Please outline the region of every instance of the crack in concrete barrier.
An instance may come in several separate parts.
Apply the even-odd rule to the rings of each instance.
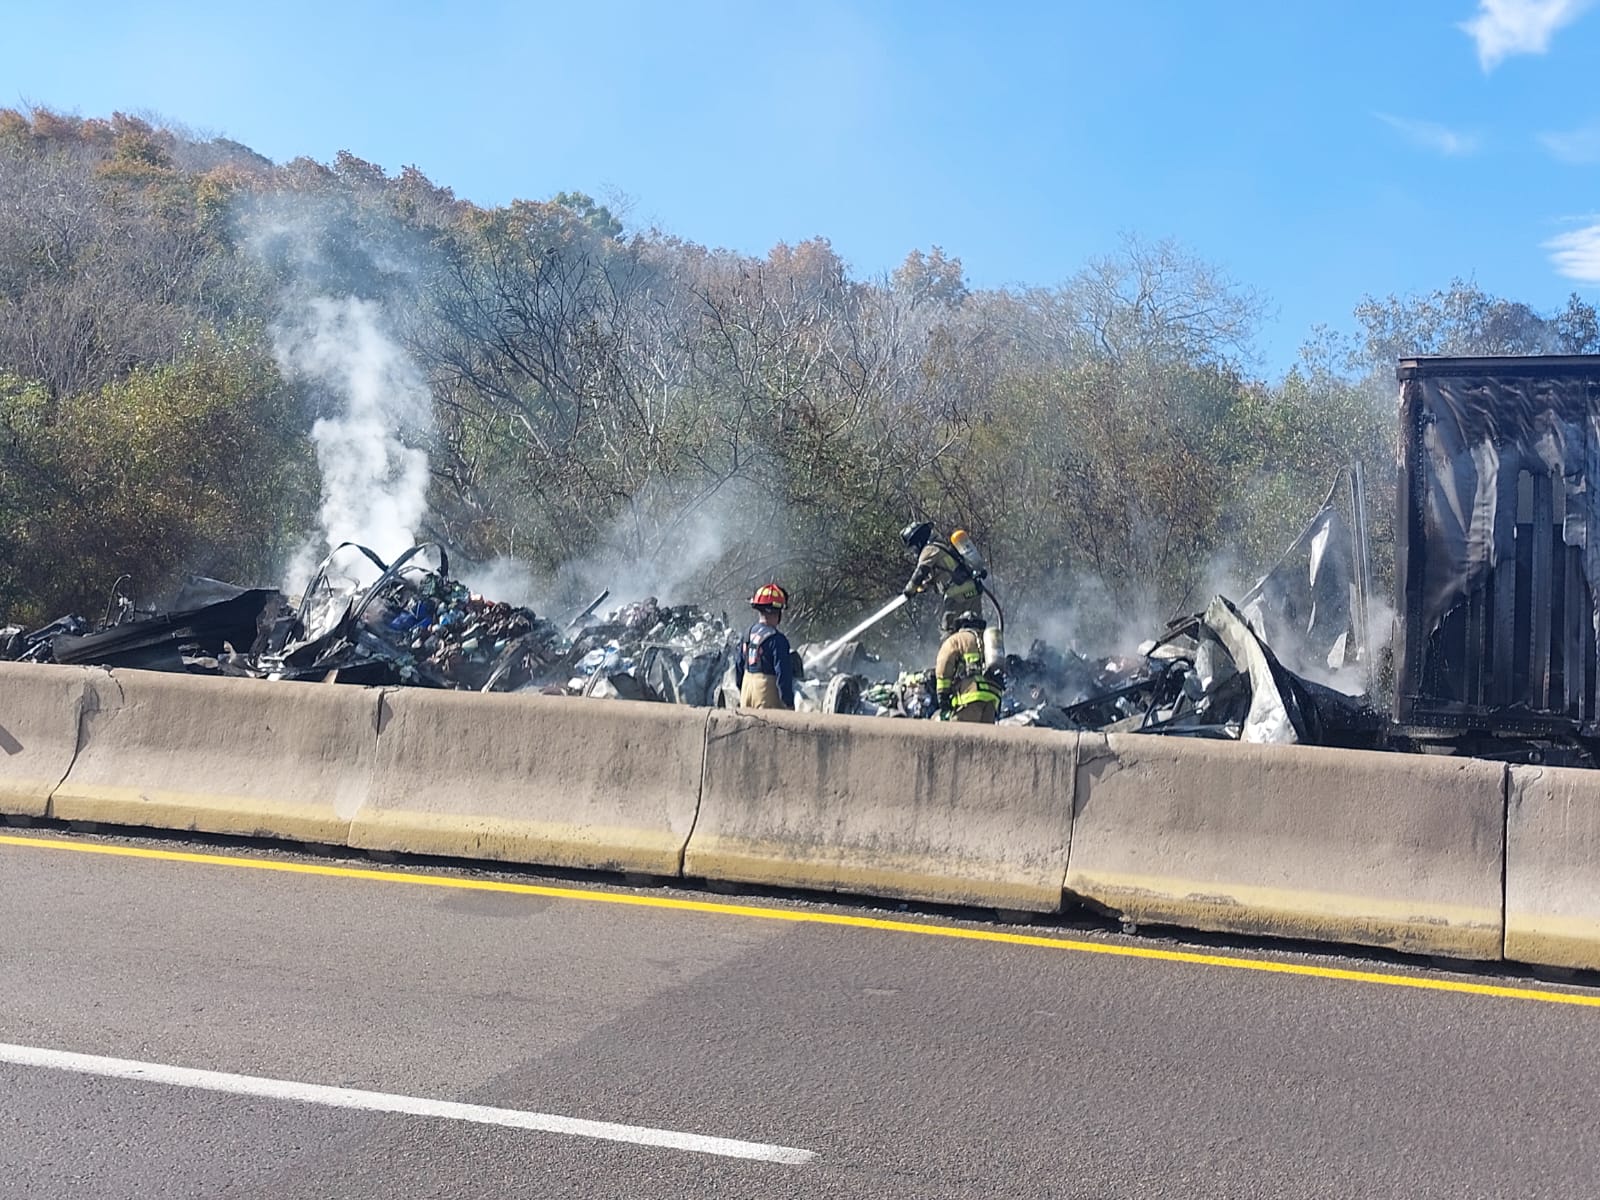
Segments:
[[[693,839],[699,820],[704,799],[709,759],[709,750],[711,738],[711,729],[716,709],[708,709],[704,720],[698,782],[694,812],[692,816],[689,829],[678,850],[676,876],[684,879],[685,874],[687,850]]]
[[[56,819],[55,806],[57,794],[70,777],[87,742],[89,717],[102,711],[98,703],[100,695],[93,683],[95,668],[81,668],[82,673],[76,699],[74,748],[68,762],[58,779],[54,782],[46,799],[45,814],[47,819]],[[106,679],[116,684],[119,696],[118,709],[125,697],[120,684],[108,669],[102,672]],[[96,702],[91,705],[91,698]]]
[[[376,688],[376,704],[374,716],[374,727],[375,745],[382,737],[388,724],[392,720],[393,714],[392,708],[388,702],[389,696],[403,690],[394,686]]]
[[[1078,772],[1081,760],[1082,733],[1071,734],[1070,765],[1067,778],[1071,790],[1066,808],[1067,826],[1066,830],[1061,883],[1062,907],[1064,910],[1070,893],[1067,888],[1066,881],[1070,872],[1072,845],[1077,822],[1078,796]]]
[[[1102,737],[1097,737],[1091,742],[1086,743],[1086,735],[1079,733],[1078,746],[1074,754],[1072,813],[1074,825],[1085,810],[1095,784],[1107,780],[1120,771],[1126,769],[1120,756]]]
[[[814,737],[813,731],[805,728],[790,728],[758,715],[758,710],[737,710],[737,721],[725,732],[717,736],[717,741],[740,735],[745,731],[740,726],[745,723],[757,725],[764,729],[771,730],[797,737]],[[733,712],[736,710],[710,710],[714,711]]]

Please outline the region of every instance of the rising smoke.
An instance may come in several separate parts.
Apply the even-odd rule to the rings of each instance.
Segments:
[[[237,214],[245,243],[277,282],[279,315],[270,328],[275,358],[285,377],[301,385],[317,417],[311,429],[321,480],[318,532],[308,534],[284,569],[284,588],[297,593],[307,583],[319,560],[344,541],[360,543],[389,561],[414,544],[427,510],[429,467],[426,445],[434,429],[433,399],[424,378],[398,340],[393,329],[394,298],[406,296],[424,274],[417,256],[423,252],[389,230],[381,237],[368,235],[348,210],[330,201],[282,195],[248,200]],[[366,560],[353,556],[340,564],[360,576],[372,571]]]
[[[344,541],[353,541],[369,547],[387,562],[414,544],[426,509],[429,477],[427,453],[416,444],[433,429],[431,393],[408,356],[384,329],[380,305],[353,297],[311,296],[272,330],[275,353],[283,374],[320,390],[332,403],[333,414],[317,419],[311,431],[321,475],[320,536],[310,537],[290,563],[284,584],[293,592],[303,588],[320,557]]]
[[[573,553],[567,546],[543,573],[516,557],[504,556],[484,564],[462,564],[458,574],[474,591],[554,613],[580,608],[603,590],[611,591],[612,606],[650,596],[667,605],[737,606],[756,582],[781,575],[788,542],[788,523],[769,493],[753,481],[735,479],[710,492],[687,492],[668,480],[642,488],[615,516],[584,535],[588,550]]]

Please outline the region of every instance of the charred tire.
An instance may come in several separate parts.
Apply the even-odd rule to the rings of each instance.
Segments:
[[[862,692],[862,681],[859,676],[849,675],[840,675],[830,681],[824,694],[821,708],[824,713],[845,714],[853,714],[858,711]]]

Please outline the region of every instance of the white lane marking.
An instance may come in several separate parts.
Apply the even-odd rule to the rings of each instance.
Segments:
[[[220,1072],[0,1043],[0,1063],[5,1063],[204,1090],[335,1107],[445,1119],[599,1139],[734,1158],[798,1165],[815,1159],[814,1151],[645,1127],[447,1101]]]

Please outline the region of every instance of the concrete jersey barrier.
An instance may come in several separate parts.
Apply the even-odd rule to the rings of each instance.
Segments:
[[[708,734],[701,810],[684,859],[685,876],[1044,912],[1059,911],[1070,831],[1076,735],[1031,730],[993,729],[905,720],[713,711]]]
[[[1133,922],[1169,923],[1190,928],[1357,943],[1475,959],[1499,959],[1502,946],[1501,868],[1503,851],[1504,767],[1471,759],[1197,741],[1134,735],[1083,735],[1072,846],[1066,883],[1068,892]]]
[[[562,698],[262,683],[148,672],[0,663],[0,814],[205,831],[564,867],[631,871],[1043,912],[1059,911],[1066,893],[1133,922],[1368,944],[1435,954],[1600,970],[1600,772],[1500,765],[1471,759],[974,727],[894,720],[706,710]]]
[[[352,816],[364,801],[370,784],[375,743],[378,692],[371,689],[304,684],[256,682],[121,669],[97,674],[86,700],[80,751],[51,800],[52,818],[344,844]]]
[[[1600,970],[1600,771],[1517,766],[1510,768],[1506,853],[1504,957],[1510,960],[1541,965]]]
[[[353,822],[350,845],[358,848],[500,860],[552,866],[677,875],[698,804],[706,711],[674,706],[527,695],[494,695],[402,689],[385,692],[372,797]]]
[[[47,815],[51,794],[66,776],[77,750],[81,713],[93,677],[104,674],[94,669],[0,662],[0,814],[41,818]]]

